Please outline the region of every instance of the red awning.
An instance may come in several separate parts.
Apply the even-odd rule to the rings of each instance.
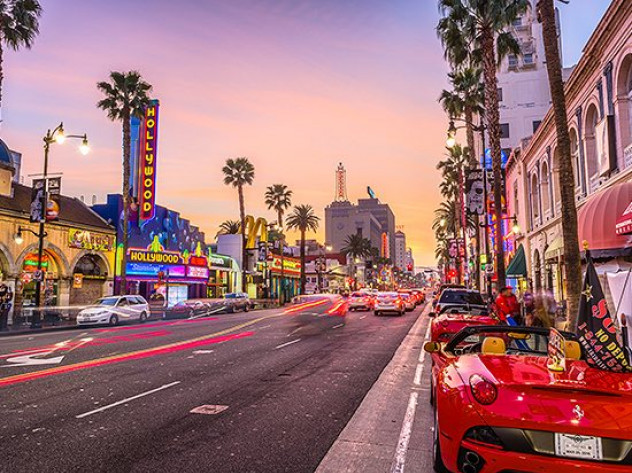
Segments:
[[[632,201],[632,182],[624,182],[605,189],[589,197],[586,202],[578,211],[578,228],[580,249],[583,251],[582,241],[588,241],[590,251],[601,250],[607,250],[605,254],[615,256],[615,250],[632,249],[632,236],[627,236],[617,231],[620,216],[624,214]],[[630,220],[632,220],[632,214],[629,214]]]

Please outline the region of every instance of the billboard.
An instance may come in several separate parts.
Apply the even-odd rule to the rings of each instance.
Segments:
[[[157,158],[158,126],[159,104],[158,100],[153,100],[147,108],[142,122],[140,155],[138,175],[139,175],[138,195],[139,201],[139,221],[145,221],[153,219],[155,215],[155,205]]]

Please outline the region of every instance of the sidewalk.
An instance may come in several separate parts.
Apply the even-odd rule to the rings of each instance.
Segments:
[[[433,417],[429,399],[430,358],[425,356],[423,345],[427,334],[429,305],[427,305],[378,379],[366,396],[354,415],[319,465],[316,473],[383,473],[387,472],[398,473],[408,472],[423,473],[433,471],[431,458]]]

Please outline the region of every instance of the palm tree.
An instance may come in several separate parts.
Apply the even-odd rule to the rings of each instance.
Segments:
[[[0,109],[2,100],[2,82],[4,77],[2,64],[3,62],[3,51],[5,46],[16,51],[22,47],[31,48],[35,38],[39,33],[39,20],[42,10],[41,6],[37,0],[0,0]]]
[[[443,16],[437,28],[444,46],[446,57],[453,67],[470,58],[476,57],[482,60],[485,89],[485,108],[492,159],[494,185],[493,189],[495,206],[496,228],[495,250],[496,256],[497,279],[499,287],[505,286],[505,271],[502,226],[502,171],[497,70],[500,61],[510,53],[519,54],[520,50],[518,42],[508,30],[510,26],[517,18],[529,9],[530,0],[495,0],[491,1],[469,0],[439,0],[439,7]]]
[[[561,69],[561,64],[553,0],[539,0],[537,4],[539,21],[542,23],[546,62],[557,134],[557,143],[559,154],[559,167],[558,180],[560,189],[562,220],[562,231],[564,242],[564,270],[567,287],[568,317],[569,324],[572,331],[576,330],[579,303],[582,289],[581,274],[581,265],[578,235],[577,213],[575,197],[575,190],[566,104]]]
[[[444,109],[451,120],[460,118],[462,117],[465,123],[467,147],[470,167],[476,167],[478,164],[475,154],[474,131],[474,124],[473,120],[475,114],[479,115],[483,112],[484,94],[484,88],[481,79],[482,70],[478,67],[460,67],[448,74],[449,79],[452,86],[452,91],[443,90],[439,100]]]
[[[310,230],[316,232],[318,228],[320,218],[314,214],[313,206],[307,205],[297,205],[294,208],[292,213],[287,216],[286,223],[289,229],[299,230],[301,235],[300,246],[300,258],[301,262],[300,283],[300,289],[302,295],[305,291],[305,285],[306,281],[305,274],[305,236],[307,231]]]
[[[217,235],[238,234],[240,233],[240,222],[235,220],[226,220],[220,224],[219,229]]]
[[[353,268],[352,272],[354,280],[354,290],[357,289],[356,272],[356,267],[355,265],[356,259],[361,259],[373,256],[373,248],[369,239],[362,237],[359,233],[348,235],[345,241],[345,246],[341,248],[341,252],[351,259],[351,267]]]
[[[239,157],[234,159],[228,158],[222,170],[224,174],[224,184],[236,187],[238,191],[240,218],[240,230],[242,237],[242,291],[246,291],[246,276],[247,260],[246,237],[246,220],[243,187],[246,185],[252,185],[255,175],[254,165],[245,157]]]
[[[127,286],[125,257],[128,249],[129,227],[130,191],[131,130],[130,117],[142,117],[146,108],[150,103],[149,94],[153,87],[143,80],[139,72],[135,71],[123,72],[112,71],[109,76],[110,82],[97,82],[97,89],[102,92],[105,97],[97,103],[97,107],[107,112],[109,120],[122,122],[123,134],[123,246],[123,263],[121,267],[121,293],[126,294]]]
[[[291,200],[293,192],[284,184],[275,184],[267,187],[265,195],[265,203],[269,209],[274,209],[277,213],[278,232],[280,248],[281,262],[280,287],[279,296],[279,304],[283,305],[285,301],[285,294],[286,290],[285,279],[285,236],[283,232],[283,216],[286,210],[291,207]]]
[[[277,213],[277,221],[280,228],[283,226],[283,216],[286,210],[291,207],[291,202],[293,191],[289,190],[287,186],[283,184],[276,184],[267,187],[265,194],[265,203],[268,209],[274,209]]]

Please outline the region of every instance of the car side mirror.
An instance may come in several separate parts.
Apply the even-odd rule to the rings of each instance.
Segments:
[[[437,313],[436,315],[436,312],[432,311],[428,313],[428,316],[431,317],[436,317]]]
[[[440,351],[441,347],[440,343],[429,341],[431,342],[426,342],[423,347],[425,352],[430,353],[435,353]]]

